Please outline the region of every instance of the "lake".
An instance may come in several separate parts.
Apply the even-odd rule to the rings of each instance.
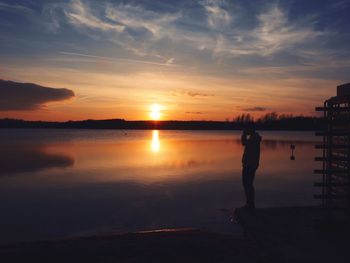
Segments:
[[[241,181],[241,158],[243,149],[240,143],[240,131],[212,131],[90,130],[72,130],[0,129],[0,207],[1,211],[0,224],[0,243],[115,232],[124,232],[175,227],[200,227],[215,231],[234,231],[227,216],[220,210],[240,207],[245,203]],[[261,160],[255,182],[257,207],[311,205],[319,203],[312,198],[317,191],[312,184],[319,179],[312,172],[320,166],[312,160],[318,153],[314,148],[316,140],[312,132],[280,132],[262,131],[263,140],[261,146]],[[290,144],[296,145],[295,160],[290,160]]]

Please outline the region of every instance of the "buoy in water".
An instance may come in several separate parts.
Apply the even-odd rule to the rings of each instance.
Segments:
[[[294,152],[295,148],[295,145],[291,144],[293,145],[290,145],[291,153],[290,160],[295,160]]]

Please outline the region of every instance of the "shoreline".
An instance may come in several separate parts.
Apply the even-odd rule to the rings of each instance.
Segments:
[[[93,120],[67,121],[63,122],[45,121],[28,121],[17,119],[0,119],[0,128],[40,128],[45,129],[49,128],[66,129],[109,129],[132,130],[242,130],[248,122],[244,121],[191,121],[166,120],[158,121],[143,120],[133,121],[129,121],[122,119]],[[258,130],[286,130],[311,131],[322,130],[325,124],[323,119],[313,117],[296,117],[288,119],[278,119],[259,121],[255,122],[256,128]]]

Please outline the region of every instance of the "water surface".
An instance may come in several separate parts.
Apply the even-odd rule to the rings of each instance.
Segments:
[[[142,131],[98,130],[34,130],[1,129],[0,135],[0,208],[2,212],[0,219],[0,243],[112,232],[124,232],[167,227],[203,227],[214,231],[231,226],[221,209],[238,207],[244,204],[243,191],[241,185],[241,158],[243,149],[240,143],[240,132],[216,131]],[[315,204],[313,182],[317,179],[311,172],[317,167],[313,160],[316,153],[314,149],[315,139],[312,132],[261,132],[263,139],[261,150],[261,162],[255,181],[258,207],[290,205],[291,206]],[[296,144],[296,161],[290,161],[290,144]]]

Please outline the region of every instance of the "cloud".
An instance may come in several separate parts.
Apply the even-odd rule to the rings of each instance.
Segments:
[[[173,91],[172,96],[182,96],[199,97],[214,97],[215,95],[211,93],[209,93],[198,91],[181,90],[178,90],[174,92]]]
[[[58,3],[51,3],[46,6],[43,6],[42,12],[32,8],[22,5],[14,3],[12,4],[7,4],[0,1],[0,11],[5,11],[9,13],[14,17],[21,17],[25,18],[26,22],[26,28],[32,24],[36,28],[42,29],[46,31],[55,32],[59,29],[59,21],[60,19],[55,11],[56,7],[61,5]],[[9,23],[16,23],[14,20],[8,19]],[[33,6],[31,3],[29,6]]]
[[[116,31],[117,35],[125,40],[132,36],[134,37],[143,30],[147,31],[154,37],[158,38],[165,35],[170,34],[166,29],[182,15],[179,12],[175,13],[163,13],[150,10],[140,5],[125,4],[121,3],[117,4],[107,3],[98,5],[97,11],[94,12],[87,1],[77,0],[72,0],[66,5],[60,6],[63,8],[65,16],[68,18],[68,22],[74,26],[80,28],[85,28],[106,31]]]
[[[80,32],[94,39],[105,39],[134,54],[140,56],[145,56],[149,55],[164,60],[170,60],[169,56],[161,56],[154,45],[158,41],[165,38],[172,38],[173,32],[175,28],[174,22],[181,17],[181,12],[162,12],[149,9],[141,5],[129,4],[121,2],[116,4],[108,1],[100,2],[76,0],[71,0],[67,3],[55,4],[49,4],[45,5],[45,14],[53,16],[51,23],[57,27],[61,24],[67,23]],[[58,22],[58,14],[63,13],[63,15]]]
[[[350,1],[348,0],[340,0],[342,1],[335,2],[333,5],[334,8],[345,8],[349,6],[350,5]]]
[[[175,58],[171,58],[163,63],[154,62],[150,61],[142,60],[130,59],[114,57],[113,58],[109,57],[99,56],[94,55],[86,54],[71,52],[60,51],[59,53],[63,55],[89,58],[95,59],[97,61],[106,61],[111,62],[116,61],[120,61],[132,63],[148,64],[152,65],[163,66],[176,66],[174,63]]]
[[[267,108],[263,107],[255,106],[257,107],[245,108],[244,107],[243,111],[254,112],[262,112],[267,110]]]
[[[56,12],[49,10],[60,8],[67,22],[75,28],[95,39],[106,39],[129,51],[138,56],[149,56],[157,59],[161,58],[165,61],[174,57],[176,51],[176,60],[181,64],[181,60],[189,61],[187,54],[180,51],[187,50],[193,50],[190,55],[193,56],[200,55],[203,60],[203,52],[209,51],[212,55],[209,59],[215,59],[221,62],[230,61],[233,57],[247,56],[270,57],[281,51],[287,51],[301,45],[314,41],[323,34],[314,27],[318,17],[309,15],[297,20],[291,20],[288,16],[288,10],[277,3],[260,5],[256,11],[246,10],[251,20],[255,21],[254,25],[248,26],[241,26],[246,24],[248,18],[239,14],[245,8],[239,4],[221,0],[209,0],[198,2],[200,7],[186,9],[186,6],[175,6],[171,8],[150,8],[150,6],[140,4],[120,2],[118,3],[71,0],[67,3],[59,5],[46,5],[46,14],[53,14],[53,20],[52,24],[57,25]],[[208,23],[198,23],[198,19],[206,19]],[[234,18],[231,13],[237,14]]]
[[[22,83],[14,82],[10,81],[0,80],[0,111],[32,110],[41,109],[47,102],[61,101],[69,99],[75,96],[74,92],[71,90],[62,88],[60,89],[40,86],[35,84],[29,83]]]
[[[161,13],[152,11],[147,9],[142,6],[126,4],[112,5],[114,4],[107,4],[105,11],[106,17],[110,20],[125,26],[126,29],[140,30],[144,29],[151,33],[153,37],[159,38],[160,37],[168,34],[167,29],[170,25],[181,17],[181,13]]]
[[[259,15],[258,18],[260,24],[258,28],[254,30],[253,35],[255,34],[257,37],[257,47],[260,46],[263,53],[265,55],[271,54],[283,49],[299,44],[304,43],[317,37],[322,33],[314,30],[313,26],[315,22],[315,17],[310,16],[305,18],[300,24],[296,23],[290,23],[287,14],[277,5],[273,5],[268,11]]]
[[[202,3],[206,11],[207,15],[207,20],[208,24],[211,28],[218,29],[219,29],[226,26],[230,24],[232,20],[232,16],[230,14],[224,7],[224,1],[212,0],[208,0]]]
[[[1,2],[0,3],[0,11],[1,9],[8,10],[18,11],[25,12],[31,12],[33,11],[29,8],[22,5],[16,4],[14,4],[12,5]]]
[[[184,113],[188,114],[203,114],[203,112],[197,111],[188,111]]]
[[[97,29],[105,31],[112,30],[112,31],[121,32],[124,30],[125,26],[115,23],[107,22],[100,19],[96,16],[92,14],[92,12],[88,6],[83,4],[83,2],[79,0],[71,1],[68,10],[65,11],[66,16],[73,25],[77,27],[85,27],[91,29]]]
[[[346,78],[346,69],[335,70],[328,67],[348,56],[349,52],[346,43],[349,36],[345,27],[345,18],[341,24],[342,15],[333,19],[336,13],[333,7],[331,15],[322,5],[311,9],[307,5],[301,9],[297,2],[283,1],[230,1],[220,0],[176,1],[170,4],[159,1],[120,1],[66,0],[64,1],[46,1],[42,3],[43,9],[35,8],[41,4],[28,4],[38,21],[55,31],[55,37],[45,36],[50,45],[40,42],[36,31],[43,28],[36,25],[28,28],[34,31],[28,39],[25,34],[20,39],[18,34],[11,39],[11,33],[0,35],[2,45],[6,47],[25,45],[25,51],[30,48],[38,53],[45,51],[45,55],[59,52],[61,50],[82,54],[96,55],[123,60],[128,63],[132,61],[141,63],[121,68],[124,72],[128,70],[143,70],[152,71],[155,67],[145,67],[142,63],[157,63],[174,66],[176,61],[177,68],[166,68],[170,71],[182,70],[186,73],[197,74],[207,74],[231,78],[258,78],[262,70],[273,71],[269,77],[285,78],[291,76],[322,77],[326,76]],[[24,16],[23,12],[16,11],[16,20],[7,22],[15,24],[22,21],[17,16]],[[2,6],[2,12],[14,9],[15,4]],[[18,30],[27,28],[27,25],[19,24]],[[75,66],[67,61],[65,65],[69,67]],[[335,1],[343,5],[348,1]],[[323,4],[331,9],[333,4]],[[90,69],[87,64],[80,67]],[[58,35],[61,40],[57,43]]]
[[[286,11],[276,4],[272,4],[262,9],[256,17],[257,22],[257,26],[251,29],[233,29],[217,36],[215,43],[212,43],[214,53],[223,55],[242,56],[250,55],[266,57],[270,57],[281,51],[287,51],[294,48],[299,45],[304,45],[313,41],[314,41],[325,33],[323,33],[314,29],[314,25],[317,21],[317,16],[307,16],[299,21],[289,21]]]
[[[175,58],[171,58],[166,61],[166,65],[170,65],[174,64]]]
[[[205,97],[214,96],[214,94],[204,93],[198,92],[194,92],[190,91],[186,93],[188,96],[195,97],[199,96],[200,97]]]

